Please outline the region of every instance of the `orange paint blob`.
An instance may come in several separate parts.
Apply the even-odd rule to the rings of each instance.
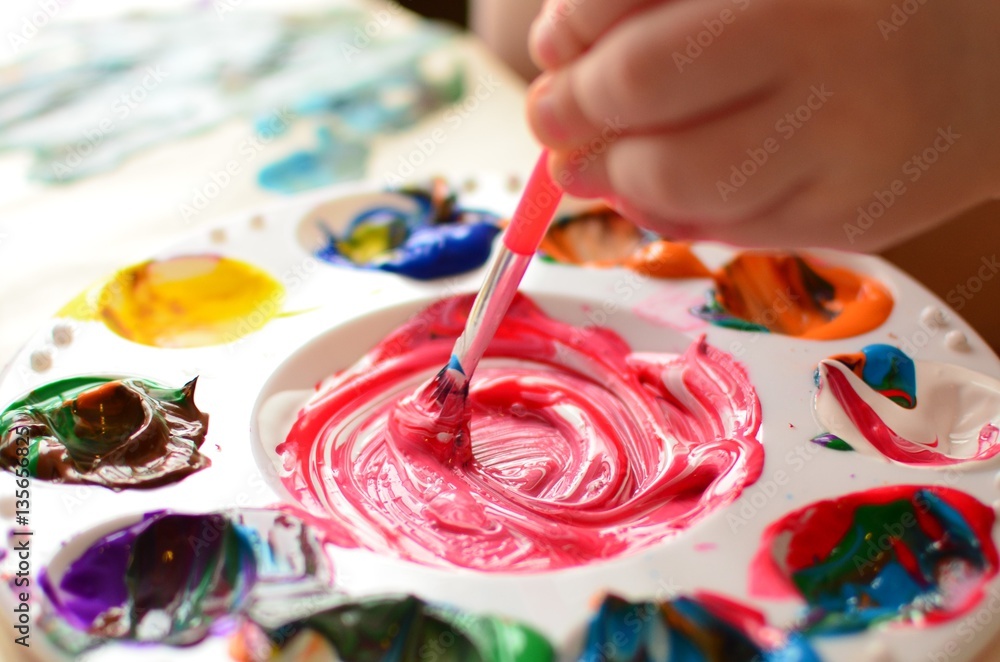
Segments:
[[[795,254],[781,253],[744,252],[713,274],[685,243],[653,239],[614,210],[600,208],[577,215],[559,219],[549,230],[540,247],[545,258],[562,263],[601,268],[624,266],[644,275],[664,279],[713,278],[716,291],[707,305],[692,311],[697,316],[719,326],[748,331],[770,332],[813,340],[826,340],[853,337],[875,329],[887,319],[895,304],[887,288],[875,279],[857,274],[846,268],[823,265]]]
[[[698,312],[699,316],[721,325],[747,329],[757,327],[776,333],[812,340],[828,340],[853,337],[875,329],[887,319],[893,308],[894,301],[887,288],[875,279],[859,275],[848,269],[820,264],[793,254],[777,254],[746,252],[741,254],[713,275],[716,283],[715,303]]]
[[[540,245],[540,251],[551,260],[562,263],[601,268],[624,266],[646,275],[661,278],[707,278],[712,274],[691,251],[689,245],[662,240],[650,240],[649,236],[615,211],[608,209],[598,209],[575,216],[560,219],[551,227]]]

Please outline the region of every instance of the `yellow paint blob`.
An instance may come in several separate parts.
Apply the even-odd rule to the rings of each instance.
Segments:
[[[145,262],[125,269],[81,294],[60,311],[60,316],[83,320],[99,320],[119,336],[140,344],[171,348],[188,348],[232,342],[258,330],[279,313],[284,296],[284,287],[266,272],[242,261],[213,255],[193,255]]]

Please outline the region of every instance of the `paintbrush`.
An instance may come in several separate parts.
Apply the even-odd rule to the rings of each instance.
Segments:
[[[430,419],[419,426],[425,437],[440,443],[434,453],[447,462],[461,461],[472,456],[465,436],[467,420],[465,413],[469,381],[512,302],[522,278],[552,219],[563,193],[548,173],[548,151],[543,151],[527,183],[512,219],[502,236],[502,244],[494,257],[469,313],[464,330],[455,343],[449,363],[416,394],[416,401],[409,402]]]

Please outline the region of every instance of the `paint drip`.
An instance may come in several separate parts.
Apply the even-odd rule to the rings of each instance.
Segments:
[[[236,637],[234,658],[242,662],[330,660],[349,660],[353,662],[407,662],[424,659],[440,662],[550,662],[556,658],[553,647],[541,634],[527,626],[509,619],[477,615],[429,604],[411,596],[378,598],[342,604],[272,629],[263,629],[248,623]]]
[[[76,319],[101,321],[114,333],[133,342],[157,347],[186,348],[234,342],[260,329],[280,312],[284,296],[284,286],[264,271],[240,260],[212,255],[188,255],[165,259],[148,261],[125,269],[77,297],[61,310],[57,315]]]
[[[887,288],[873,278],[857,274],[846,268],[820,264],[814,260],[793,254],[776,254],[743,252],[713,274],[716,289],[710,293],[707,304],[691,312],[715,325],[744,331],[769,332],[814,340],[829,340],[856,336],[878,328],[887,319],[893,308],[893,299]]]
[[[208,415],[200,411],[194,403],[196,378],[177,390],[145,379],[102,377],[76,377],[52,382],[36,389],[8,406],[0,417],[0,466],[10,471],[53,482],[93,484],[111,488],[152,488],[175,482],[210,465],[210,460],[199,452],[208,428]]]
[[[880,344],[865,346],[861,352],[835,356],[821,362],[817,371],[816,418],[827,433],[814,439],[817,443],[841,450],[854,450],[900,464],[933,468],[961,466],[980,467],[986,462],[997,462],[1000,455],[997,427],[1000,422],[1000,381],[960,366],[926,361],[914,361],[898,348]]]
[[[701,591],[693,596],[682,596],[662,602],[629,602],[614,595],[606,597],[588,627],[585,646],[578,662],[631,662],[638,660],[653,662],[819,662],[819,657],[800,634],[784,632],[768,625],[760,612],[722,596]]]
[[[539,248],[543,259],[561,263],[601,268],[624,266],[647,276],[662,278],[708,278],[712,274],[691,251],[689,245],[660,239],[640,229],[617,212],[607,208],[599,208],[581,214],[557,219],[549,229]]]
[[[342,539],[356,546],[434,566],[462,566],[485,571],[532,572],[583,564],[640,550],[682,531],[712,511],[731,502],[760,475],[764,454],[759,439],[760,403],[743,367],[727,354],[699,339],[681,354],[634,353],[620,337],[603,327],[577,328],[549,318],[528,298],[519,294],[488,349],[468,394],[471,459],[447,465],[438,458],[462,451],[434,448],[453,441],[426,438],[427,420],[400,420],[398,405],[447,363],[455,340],[464,327],[472,296],[438,301],[391,334],[352,367],[330,379],[301,411],[286,440],[276,448],[283,461],[282,481],[296,499]]]
[[[224,622],[245,614],[253,617],[255,609],[287,610],[299,601],[314,600],[328,594],[332,572],[323,548],[324,543],[302,519],[277,510],[241,509],[205,515],[176,514],[163,511],[146,514],[140,522],[108,533],[91,544],[61,572],[44,571],[40,580],[46,599],[42,625],[51,638],[64,650],[75,654],[111,641],[153,642],[182,647],[198,643]]]
[[[985,586],[997,573],[997,551],[991,537],[995,511],[965,493],[945,487],[891,486],[855,493],[832,500],[821,501],[795,511],[768,526],[751,568],[751,591],[760,597],[779,598],[799,597],[807,603],[807,611],[800,629],[813,635],[860,631],[882,623],[929,625],[949,621],[971,610],[981,600]]]
[[[444,180],[437,179],[429,190],[411,188],[398,191],[416,205],[415,209],[386,206],[370,208],[352,219],[342,234],[336,235],[329,226],[331,219],[317,218],[318,226],[328,239],[316,255],[320,258],[335,265],[377,269],[421,280],[429,280],[463,273],[482,266],[489,257],[493,240],[500,231],[500,219],[491,213],[460,208],[455,194],[449,191]]]

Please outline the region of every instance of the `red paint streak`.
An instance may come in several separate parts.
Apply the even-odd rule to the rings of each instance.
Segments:
[[[954,458],[933,450],[939,446],[939,439],[928,445],[916,443],[900,436],[887,426],[873,409],[854,389],[843,375],[835,369],[826,370],[826,380],[836,398],[852,422],[872,446],[890,460],[912,465],[922,465],[945,466],[964,463],[974,460],[985,460],[993,457],[1000,453],[1000,445],[994,444],[995,435],[980,434],[978,452],[973,458]]]

